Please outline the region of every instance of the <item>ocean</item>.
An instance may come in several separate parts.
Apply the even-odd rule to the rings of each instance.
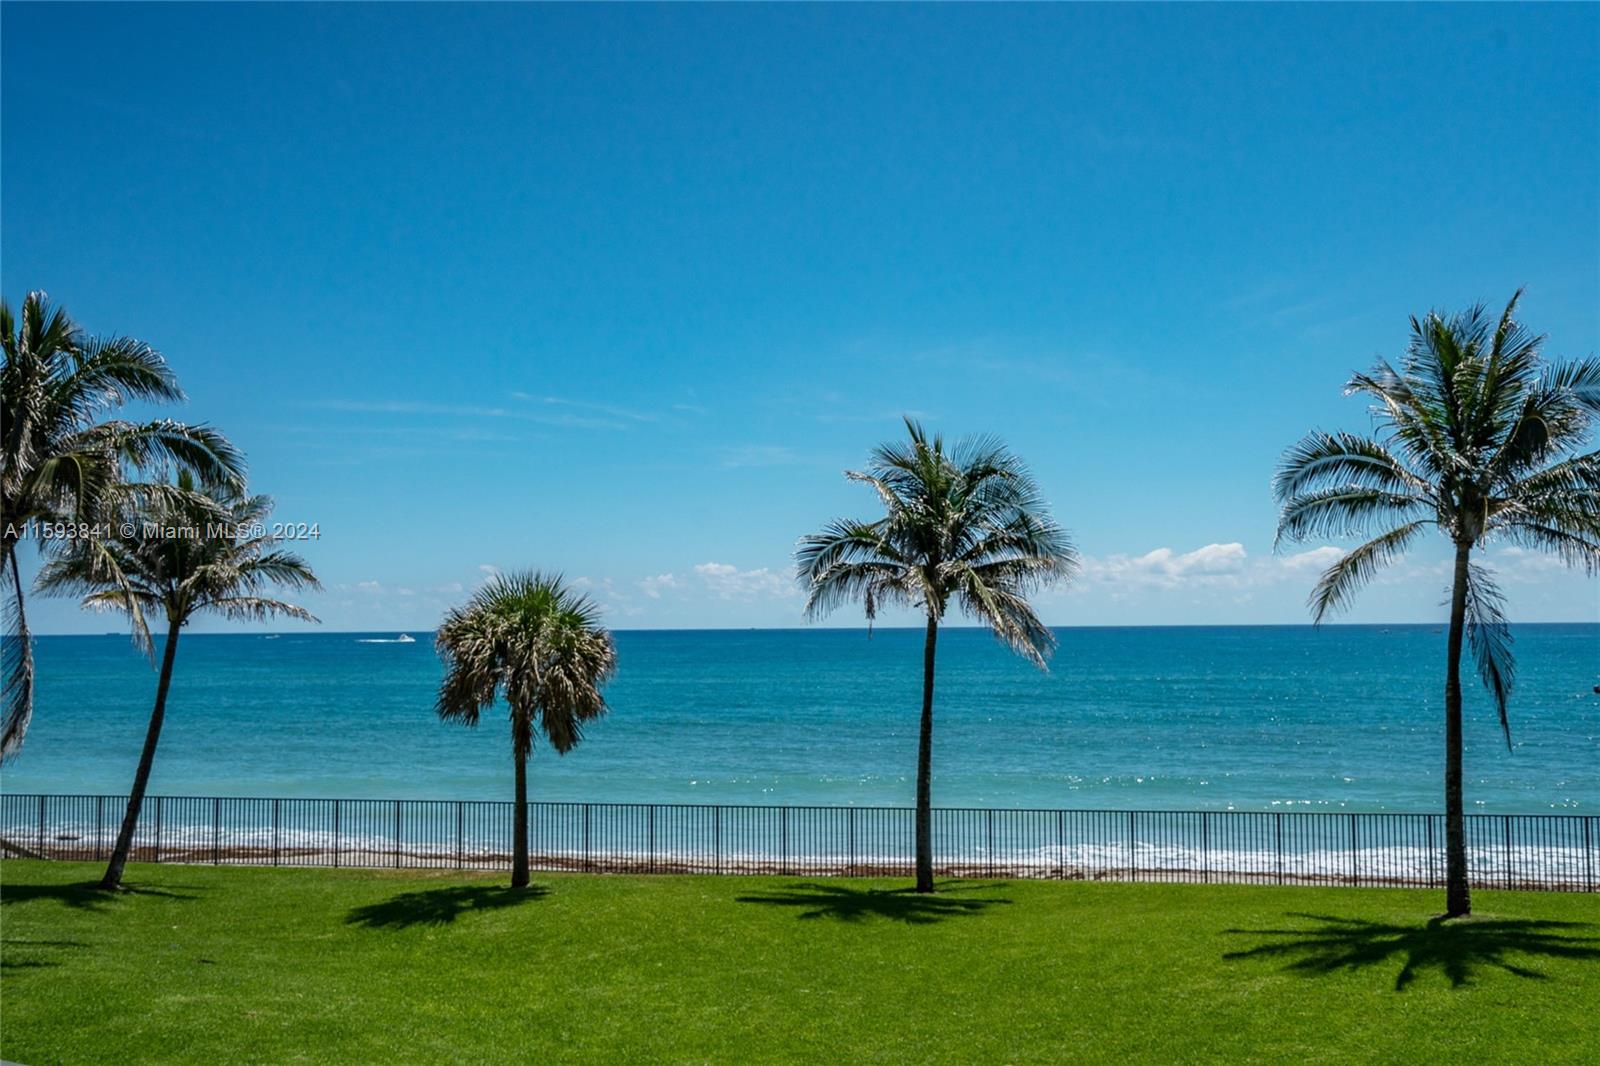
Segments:
[[[941,631],[935,708],[934,803],[943,806],[1140,810],[1435,811],[1441,808],[1443,631],[1436,626],[1064,628],[1048,674],[1035,670],[976,628]],[[530,766],[530,798],[558,801],[900,806],[912,804],[923,635],[921,629],[617,632],[620,672],[605,694],[612,709],[566,757],[537,744]],[[507,799],[511,791],[510,740],[502,711],[490,713],[476,730],[437,720],[432,707],[441,667],[427,632],[408,644],[386,634],[184,635],[151,794],[347,798]],[[1490,813],[1596,813],[1600,798],[1600,624],[1517,626],[1518,686],[1512,700],[1513,749],[1507,751],[1492,706],[1473,675],[1466,677],[1467,809]],[[155,669],[122,635],[39,637],[36,717],[23,752],[3,770],[5,793],[122,794],[132,776],[156,683]]]

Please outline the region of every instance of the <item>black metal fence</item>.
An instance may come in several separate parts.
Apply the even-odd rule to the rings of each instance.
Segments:
[[[1444,883],[1444,817],[1436,814],[1146,811],[939,808],[932,813],[935,865],[942,876],[1434,887]],[[531,803],[530,853],[535,869],[604,872],[911,876],[914,814],[910,808],[738,806],[588,803]],[[514,803],[491,801],[162,797],[147,798],[135,838],[134,861],[255,865],[495,869],[509,866]],[[1466,816],[1470,878],[1479,887],[1600,892],[1600,817],[1579,815],[1474,815]],[[0,795],[0,843],[7,853],[55,859],[107,859],[125,810],[125,796]]]

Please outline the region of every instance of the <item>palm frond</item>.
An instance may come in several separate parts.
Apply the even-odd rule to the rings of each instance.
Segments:
[[[449,612],[436,635],[436,644],[446,668],[436,707],[441,718],[474,725],[502,693],[511,712],[514,746],[519,756],[527,755],[536,723],[554,750],[563,754],[582,740],[583,723],[606,713],[602,688],[616,670],[616,653],[609,633],[602,627],[599,607],[591,600],[566,586],[559,575],[522,572],[499,575],[476,591],[467,603]]]
[[[961,606],[967,613],[983,622],[1000,641],[1038,667],[1044,668],[1056,642],[1054,635],[1043,623],[1027,600],[1003,575],[987,574],[968,568],[955,575],[955,594]]]
[[[1496,531],[1497,536],[1517,546],[1553,554],[1568,566],[1581,570],[1589,576],[1600,575],[1600,519],[1592,514],[1583,516],[1586,520],[1582,528],[1572,528],[1579,524],[1575,521],[1565,522],[1566,528],[1533,520],[1521,520],[1509,523]]]
[[[1079,563],[1069,537],[1051,518],[1038,486],[1021,460],[995,436],[966,437],[947,447],[942,435],[931,435],[915,420],[906,418],[907,440],[876,446],[866,471],[845,475],[874,488],[887,514],[874,521],[840,520],[798,543],[795,572],[806,592],[805,617],[813,620],[849,601],[861,601],[869,625],[886,606],[919,606],[935,621],[943,617],[949,602],[983,623],[1014,650],[1042,666],[1053,639],[1026,600],[1032,590],[1072,577]]]
[[[226,438],[207,427],[187,427],[168,421],[134,424],[104,418],[130,401],[164,403],[183,399],[176,380],[160,354],[144,342],[122,337],[88,337],[62,308],[38,291],[27,294],[18,316],[0,299],[0,346],[5,351],[0,373],[0,512],[16,524],[62,519],[98,522],[128,506],[127,482],[141,477],[163,482],[169,467],[191,469],[218,486],[237,487],[242,482],[243,460]],[[6,664],[17,683],[7,688],[6,730],[0,760],[16,750],[32,710],[31,648],[25,643],[7,647]],[[16,542],[6,539],[0,562],[14,569]],[[136,640],[144,630],[138,609],[133,612]],[[21,626],[24,608],[20,600],[11,605]]]
[[[0,761],[12,758],[21,748],[32,718],[35,668],[31,635],[27,623],[18,561],[14,554],[7,554],[0,569],[0,578],[9,578],[10,587],[0,591],[4,604],[4,631],[0,635],[0,676],[4,677],[5,685],[3,705],[0,709]]]
[[[1281,508],[1275,546],[1286,541],[1300,541],[1310,538],[1342,537],[1359,535],[1376,524],[1384,524],[1417,519],[1419,510],[1427,509],[1430,501],[1426,497],[1352,485],[1345,485],[1321,490],[1300,492],[1286,501]]]
[[[1306,491],[1337,486],[1372,489],[1410,495],[1425,495],[1430,490],[1427,481],[1407,468],[1402,461],[1378,441],[1347,432],[1312,432],[1291,447],[1284,455],[1274,479],[1274,495],[1283,504]]]
[[[1466,638],[1483,682],[1494,701],[1508,750],[1512,747],[1508,713],[1508,700],[1515,681],[1515,663],[1512,649],[1513,641],[1510,626],[1504,611],[1504,596],[1487,568],[1474,563],[1470,568],[1466,596]]]
[[[1309,601],[1315,623],[1320,623],[1328,613],[1344,609],[1353,593],[1363,587],[1385,566],[1397,560],[1431,522],[1427,520],[1417,520],[1390,530],[1350,551],[1325,570],[1313,589]]]

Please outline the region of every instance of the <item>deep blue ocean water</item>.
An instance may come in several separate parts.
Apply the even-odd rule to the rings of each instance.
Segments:
[[[1436,626],[1065,628],[1049,674],[1034,670],[977,629],[946,629],[941,635],[936,707],[934,802],[941,806],[1179,809],[1436,811],[1441,805],[1443,632]],[[565,758],[539,746],[531,765],[531,798],[557,800],[890,805],[911,804],[920,690],[922,630],[618,632],[620,675],[606,692],[613,711]],[[152,792],[297,797],[510,798],[509,731],[498,712],[476,730],[437,721],[431,705],[441,668],[426,632],[413,643],[385,642],[395,634],[184,635]],[[1508,753],[1488,699],[1469,676],[1466,761],[1468,808],[1491,812],[1600,812],[1600,625],[1531,625],[1515,630],[1520,676],[1512,707],[1514,749]],[[5,792],[122,793],[132,775],[156,682],[155,670],[122,636],[38,638],[38,712],[23,753],[3,771]]]

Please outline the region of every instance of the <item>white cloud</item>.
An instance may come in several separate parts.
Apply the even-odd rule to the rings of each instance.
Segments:
[[[794,584],[787,576],[764,567],[752,570],[741,570],[731,564],[708,562],[694,566],[694,572],[709,591],[723,599],[751,599],[764,596],[784,597],[798,594]]]
[[[1285,583],[1308,582],[1344,555],[1344,548],[1326,545],[1283,556],[1252,557],[1240,542],[1211,543],[1183,553],[1169,547],[1161,547],[1137,556],[1122,554],[1085,559],[1083,573],[1084,581],[1106,586],[1114,598],[1124,598],[1142,591],[1196,590],[1231,591],[1236,603],[1248,598],[1247,590]]]
[[[1490,564],[1510,573],[1526,577],[1538,577],[1570,569],[1566,563],[1554,554],[1532,550],[1513,545],[1498,549],[1488,560]],[[1581,574],[1581,569],[1573,572]]]
[[[647,597],[654,599],[660,599],[663,591],[677,588],[679,584],[678,580],[674,574],[669,572],[646,578],[637,584]]]
[[[1135,558],[1121,553],[1104,559],[1091,558],[1085,562],[1084,574],[1089,580],[1113,584],[1173,588],[1185,583],[1218,584],[1239,584],[1249,557],[1242,544],[1233,542],[1225,544],[1211,544],[1180,554],[1168,547],[1160,547]]]
[[[1345,555],[1344,550],[1333,546],[1324,546],[1278,558],[1278,565],[1286,571],[1294,573],[1315,572],[1319,574]]]
[[[799,594],[788,574],[767,567],[743,570],[732,564],[712,561],[695,565],[687,576],[666,572],[637,581],[637,587],[650,599],[662,599],[665,593],[708,593],[720,599],[748,601],[765,598],[786,598]]]

